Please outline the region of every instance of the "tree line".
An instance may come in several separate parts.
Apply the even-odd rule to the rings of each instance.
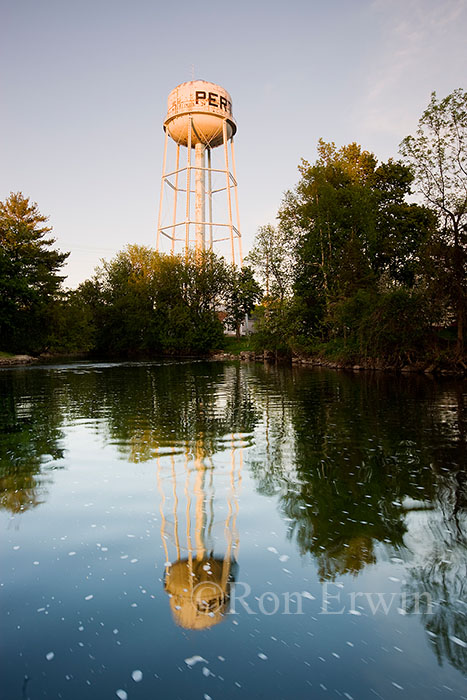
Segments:
[[[103,261],[92,277],[73,290],[62,290],[62,279],[56,271],[68,256],[49,249],[54,240],[43,237],[50,229],[38,227],[44,219],[38,212],[37,207],[19,193],[13,194],[0,207],[0,214],[12,222],[2,248],[0,262],[0,282],[4,301],[0,315],[0,346],[3,351],[18,352],[92,352],[97,354],[130,356],[181,353],[207,353],[210,349],[224,347],[224,327],[239,331],[240,324],[260,298],[260,289],[249,267],[236,268],[208,250],[202,253],[190,251],[182,255],[164,255],[146,246],[130,245],[109,261]],[[16,255],[20,262],[18,266],[3,264]],[[48,286],[37,284],[41,277],[49,280]],[[19,210],[28,215],[20,217]]]
[[[69,254],[56,251],[48,222],[34,203],[20,193],[12,193],[0,206],[0,350],[11,352],[89,352],[125,355],[205,352],[223,347],[225,326],[238,331],[244,316],[255,308],[256,331],[252,339],[253,347],[283,354],[318,354],[354,362],[377,359],[396,364],[445,358],[463,361],[467,307],[467,94],[460,88],[439,101],[435,93],[422,115],[416,133],[402,141],[399,160],[378,161],[375,155],[354,142],[338,148],[334,143],[318,142],[316,162],[301,161],[297,186],[286,192],[277,215],[277,224],[260,227],[252,250],[241,270],[230,265],[212,252],[165,255],[143,246],[131,245],[97,268],[93,276],[74,290],[65,290],[60,272]]]
[[[465,348],[467,233],[467,94],[459,89],[440,101],[433,92],[429,105],[422,115],[415,135],[404,139],[400,147],[401,159],[378,163],[374,154],[353,143],[339,148],[320,139],[318,146],[318,157],[314,165],[302,160],[298,185],[284,195],[277,217],[277,225],[261,227],[249,259],[266,287],[266,298],[258,316],[256,343],[283,353],[298,352],[327,355],[348,361],[381,360],[392,364],[441,359],[462,360]],[[410,194],[418,194],[418,203],[409,201]]]

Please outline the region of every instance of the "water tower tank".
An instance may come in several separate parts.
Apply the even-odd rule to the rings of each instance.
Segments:
[[[236,124],[232,114],[232,102],[230,94],[223,88],[216,84],[201,80],[184,82],[171,91],[168,98],[168,109],[166,118],[164,122],[164,129],[177,144],[187,147],[189,142],[190,121],[191,123],[191,146],[195,147],[197,143],[212,148],[223,144],[223,122],[226,121],[227,127],[227,138],[231,139],[236,133]]]

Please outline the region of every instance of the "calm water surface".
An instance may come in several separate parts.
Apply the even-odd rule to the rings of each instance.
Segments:
[[[467,698],[467,562],[466,383],[403,377],[217,363],[73,364],[0,370],[1,669],[0,696],[6,700],[36,698],[136,699],[355,698]]]

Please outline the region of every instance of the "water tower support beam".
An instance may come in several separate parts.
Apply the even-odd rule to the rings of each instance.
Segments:
[[[186,197],[186,209],[185,232],[185,240],[186,250],[185,252],[188,256],[189,244],[189,232],[190,210],[191,188],[191,145],[192,123],[192,119],[190,115],[189,122],[188,138],[187,151],[187,174]]]
[[[167,154],[168,136],[168,132],[166,129],[165,135],[165,139],[163,161],[160,196],[159,209],[156,242],[156,250],[159,251],[160,237],[161,216],[164,190],[164,186],[166,177],[166,166]]]
[[[240,266],[244,265],[243,264],[242,246],[241,235],[241,231],[239,214],[238,191],[235,155],[234,144],[234,140],[232,136],[231,142],[232,164],[233,177],[235,182],[234,187],[234,192],[236,211],[236,222],[238,233],[238,242],[239,250]]]
[[[198,253],[204,251],[205,247],[205,161],[204,154],[205,148],[202,143],[196,143],[195,148],[195,248]]]
[[[174,194],[173,217],[172,237],[171,244],[171,253],[174,254],[175,242],[175,228],[177,212],[178,181],[179,173],[179,164],[180,148],[180,144],[177,143],[176,148],[176,170],[175,175]]]
[[[213,227],[212,223],[213,219],[212,206],[212,172],[211,153],[211,149],[208,145],[207,150],[207,156],[208,178],[208,210],[209,232],[209,248],[212,252],[213,246]]]
[[[228,145],[227,132],[227,123],[224,118],[223,125],[223,134],[224,156],[225,161],[226,183],[228,207],[229,224],[231,247],[232,262],[235,266],[234,236],[233,231],[232,211],[231,192],[231,187],[229,171]]]

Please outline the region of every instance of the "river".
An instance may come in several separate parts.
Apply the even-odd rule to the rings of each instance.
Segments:
[[[467,562],[466,381],[253,364],[166,361],[141,363],[74,363],[0,369],[1,680],[1,698],[127,699],[280,699],[467,698]]]

